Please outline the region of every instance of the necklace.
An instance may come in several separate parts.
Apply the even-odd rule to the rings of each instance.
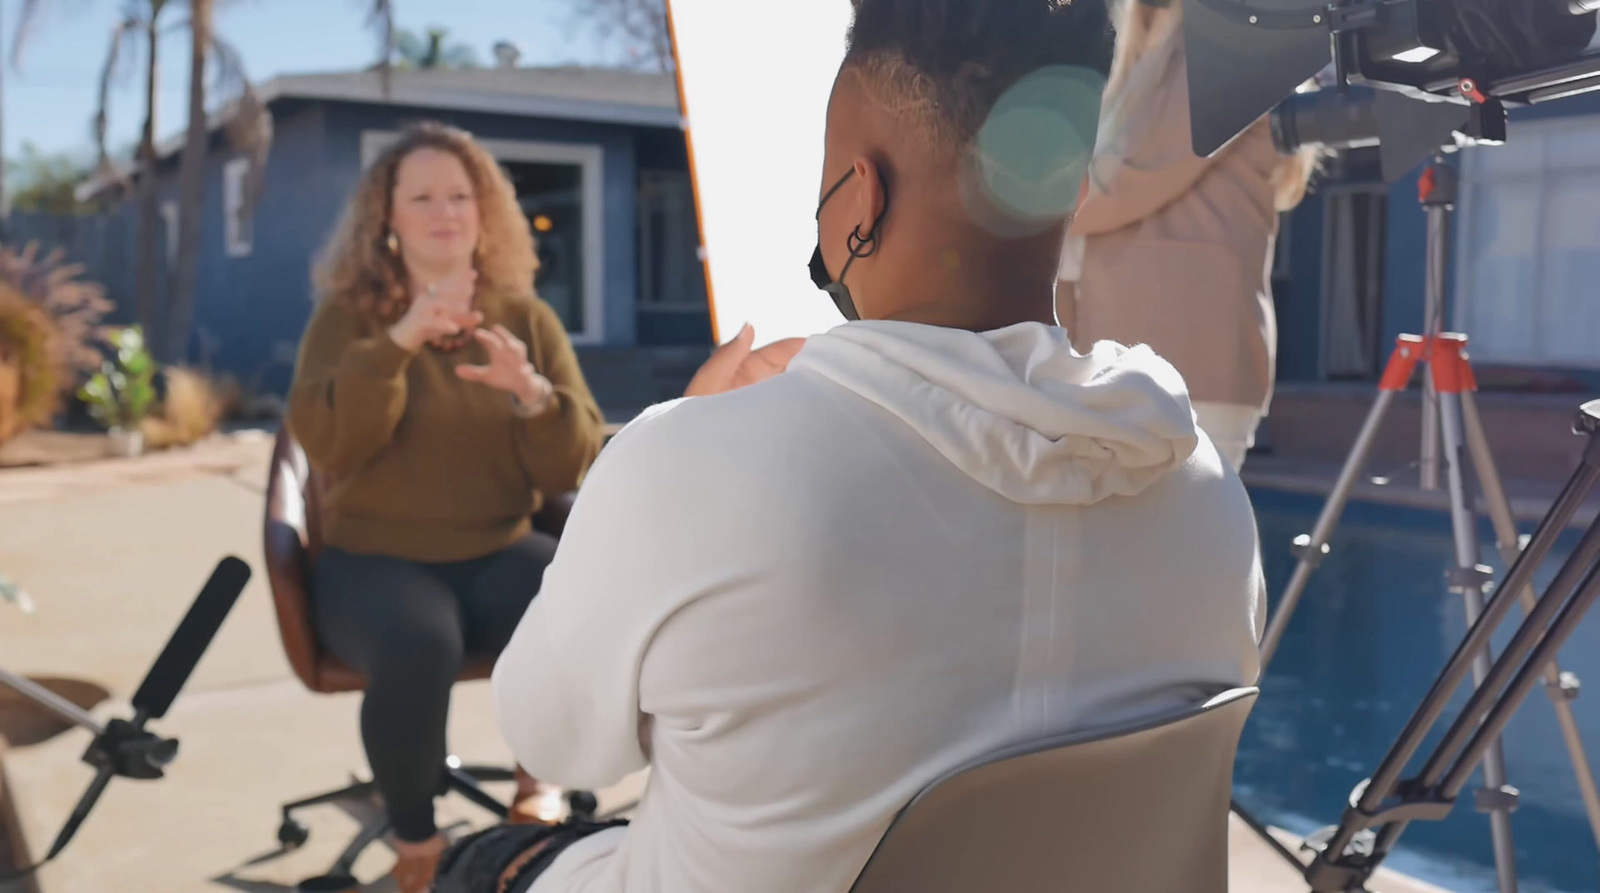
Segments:
[[[429,348],[441,353],[453,353],[465,348],[476,340],[475,335],[476,327],[450,335],[442,336],[427,342]],[[467,308],[469,312],[478,309],[478,296],[475,290],[469,301]]]

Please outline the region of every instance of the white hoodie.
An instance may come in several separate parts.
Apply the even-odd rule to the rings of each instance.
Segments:
[[[1021,741],[1167,710],[1257,677],[1262,584],[1254,515],[1242,485],[1196,428],[1180,376],[1147,349],[1101,344],[1088,357],[1073,352],[1063,329],[1028,323],[982,334],[903,323],[857,322],[811,338],[784,376],[725,395],[674,402],[649,413],[615,438],[592,469],[540,592],[497,666],[493,682],[503,728],[520,763],[535,776],[567,787],[601,788],[650,765],[647,793],[630,828],[605,831],[568,849],[532,888],[537,893],[844,893],[899,809],[928,783],[954,767]]]

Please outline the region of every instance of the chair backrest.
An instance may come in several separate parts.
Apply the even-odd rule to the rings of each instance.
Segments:
[[[264,526],[264,557],[285,653],[297,677],[312,691],[327,691],[343,689],[324,680],[322,653],[312,624],[309,594],[311,563],[321,544],[318,507],[320,486],[304,452],[284,425],[276,437],[269,470]]]
[[[1232,690],[1178,714],[1123,727],[1087,732],[1021,747],[947,774],[917,797],[896,818],[852,888],[852,893],[1141,893],[1227,893],[1228,815],[1234,758],[1242,728],[1256,698],[1256,688]]]

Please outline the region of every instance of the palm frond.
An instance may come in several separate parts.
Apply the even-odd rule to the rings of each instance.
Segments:
[[[378,45],[378,67],[380,75],[382,94],[386,100],[391,95],[393,58],[395,54],[397,36],[395,27],[394,4],[393,0],[368,0],[371,4],[366,23],[376,34]]]
[[[142,18],[130,16],[123,19],[113,29],[111,41],[100,75],[96,110],[93,120],[93,131],[97,152],[97,164],[103,173],[109,171],[111,166],[106,144],[108,129],[109,96],[111,87],[119,78],[119,74],[126,76],[126,69],[120,64],[130,61],[135,44],[145,27],[145,22]]]
[[[41,4],[39,0],[23,0],[17,15],[11,51],[11,63],[13,67],[20,68],[23,58],[23,52],[31,35],[33,24]]]

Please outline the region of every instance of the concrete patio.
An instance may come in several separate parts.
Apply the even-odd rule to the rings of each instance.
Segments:
[[[0,650],[8,670],[55,683],[102,717],[128,716],[126,701],[218,559],[231,553],[247,561],[257,573],[159,732],[182,739],[182,751],[161,782],[114,781],[66,854],[29,884],[0,884],[0,893],[67,893],[101,890],[123,893],[201,893],[230,890],[264,893],[292,890],[296,880],[324,871],[354,832],[355,818],[332,807],[307,812],[312,840],[294,853],[278,853],[275,836],[280,803],[337,786],[365,771],[357,727],[357,696],[312,696],[294,680],[281,651],[260,558],[262,494],[270,440],[263,434],[246,432],[183,451],[135,460],[0,471],[0,571],[31,593],[38,609],[31,617],[0,604]],[[40,721],[18,723],[16,705],[0,701],[0,718],[10,716],[11,747],[0,744],[0,824],[14,810],[18,862],[43,854],[91,776],[80,760],[88,735]],[[468,762],[505,763],[510,759],[496,732],[486,684],[457,687],[450,730],[453,749]],[[1296,875],[1243,827],[1233,827],[1233,889],[1245,893],[1300,890]],[[387,890],[388,849],[375,845],[356,867],[373,892]],[[457,798],[440,805],[446,820],[480,826],[485,815]],[[1384,893],[1434,893],[1431,887],[1386,874],[1374,888]],[[637,777],[602,795],[602,809],[636,798],[645,779]]]

